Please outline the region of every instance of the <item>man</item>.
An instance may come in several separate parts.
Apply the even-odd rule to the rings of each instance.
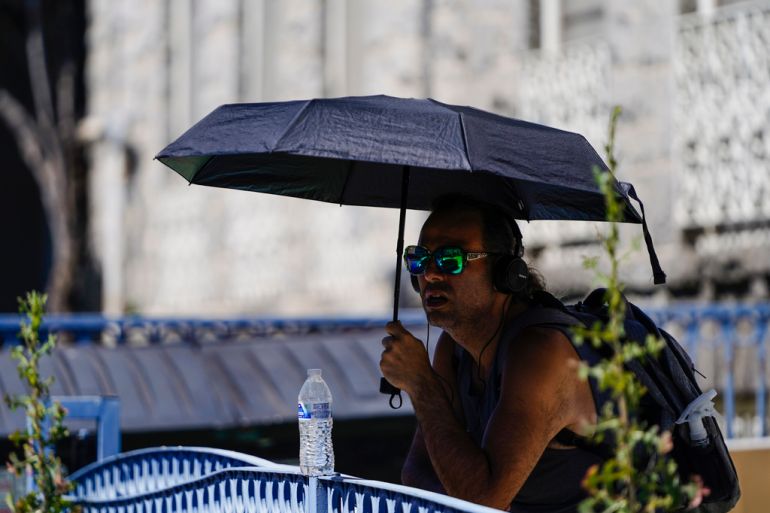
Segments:
[[[580,485],[587,469],[601,460],[595,454],[572,445],[587,426],[596,422],[597,410],[591,386],[577,376],[578,354],[566,334],[556,326],[529,325],[519,330],[543,283],[519,258],[523,252],[520,233],[514,221],[497,208],[461,196],[440,199],[422,228],[418,247],[408,247],[404,257],[418,289],[429,323],[442,329],[431,366],[425,346],[399,323],[388,323],[381,363],[382,374],[392,384],[409,394],[419,423],[401,475],[404,484],[440,492],[487,506],[519,512],[573,512],[584,495]]]

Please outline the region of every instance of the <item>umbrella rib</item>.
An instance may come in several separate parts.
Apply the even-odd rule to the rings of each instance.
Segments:
[[[278,147],[282,140],[287,134],[295,125],[300,117],[311,104],[315,102],[315,99],[311,99],[303,104],[303,105],[293,117],[279,137],[277,138],[273,148],[270,150],[274,150]]]
[[[470,160],[470,155],[466,129],[465,129],[463,113],[450,108],[443,104],[431,98],[427,98],[427,102],[428,101],[436,105],[445,110],[447,110],[456,114],[458,118],[464,148],[463,149],[464,154],[468,164],[469,169],[472,173],[474,170]]]
[[[207,158],[207,159],[198,169],[193,175],[190,180],[189,179],[188,185],[195,183],[195,177],[199,174],[214,160],[215,156],[216,155],[212,155]]]
[[[529,212],[525,210],[524,202],[517,189],[511,180],[505,180],[501,178],[502,185],[512,190],[514,195],[518,198],[519,203],[514,207],[528,222],[530,219]],[[467,133],[464,122],[464,117],[462,113],[458,112],[459,123],[463,141],[465,148],[466,159],[467,159],[471,173],[474,172],[470,157],[469,145],[467,137]]]
[[[352,172],[354,161],[350,160],[348,162],[346,177],[341,191],[337,202],[339,203],[341,207],[344,203],[344,198]]]
[[[471,172],[474,172],[473,166],[471,162],[467,134],[464,123],[464,118],[462,113],[458,111],[457,115],[459,120],[459,124],[462,136],[463,143],[465,156],[469,166]]]

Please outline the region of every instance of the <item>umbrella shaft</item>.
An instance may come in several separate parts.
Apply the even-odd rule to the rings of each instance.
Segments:
[[[394,322],[398,320],[398,307],[400,294],[402,259],[404,240],[405,219],[406,215],[406,208],[408,196],[410,166],[405,166],[402,171],[402,181],[401,200],[397,249],[395,284],[394,297],[393,320]]]

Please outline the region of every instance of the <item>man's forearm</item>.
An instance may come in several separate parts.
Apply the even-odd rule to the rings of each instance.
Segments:
[[[427,461],[427,465],[417,465],[412,462],[408,462],[404,467],[401,474],[401,479],[403,484],[412,487],[418,488],[429,491],[445,494],[447,493],[443,486],[437,477],[429,461]]]
[[[449,495],[474,502],[483,502],[490,482],[490,471],[488,459],[483,450],[477,446],[454,415],[452,407],[441,384],[436,376],[432,376],[421,383],[410,395],[416,415],[433,468],[441,484]]]

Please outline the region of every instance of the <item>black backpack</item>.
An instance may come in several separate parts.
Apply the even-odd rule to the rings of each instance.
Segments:
[[[666,344],[657,359],[649,357],[643,360],[631,362],[627,366],[647,389],[641,405],[639,418],[672,433],[673,445],[672,455],[678,466],[681,477],[685,483],[693,475],[699,475],[710,492],[700,506],[690,511],[702,513],[723,513],[732,509],[741,496],[736,471],[717,423],[713,417],[703,417],[710,443],[704,447],[693,447],[690,443],[688,424],[675,424],[683,410],[702,393],[695,379],[695,369],[691,359],[676,340],[669,334],[657,326],[641,309],[624,298],[626,305],[624,326],[627,339],[643,343],[649,333],[663,340]],[[526,325],[543,324],[576,325],[575,319],[589,328],[597,322],[608,322],[608,309],[605,301],[606,289],[596,289],[581,302],[567,306],[548,293],[537,293],[535,299],[540,308],[535,307]],[[591,352],[601,357],[601,351],[593,350],[587,342],[578,348],[578,352],[583,360]]]

